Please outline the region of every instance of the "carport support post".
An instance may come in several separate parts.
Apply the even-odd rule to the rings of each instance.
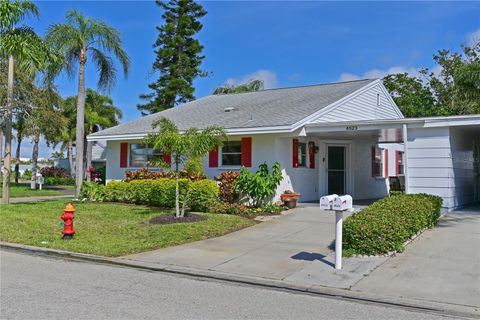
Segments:
[[[343,211],[335,211],[336,222],[335,243],[335,269],[342,269],[342,244],[343,238],[342,240],[343,216]]]

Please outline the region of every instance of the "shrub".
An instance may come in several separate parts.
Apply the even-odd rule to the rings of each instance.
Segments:
[[[52,167],[45,167],[40,170],[40,174],[41,173],[43,177],[52,177],[69,178],[70,176],[69,172],[65,169],[60,167],[50,166]]]
[[[115,202],[123,202],[139,204],[152,205],[167,208],[173,208],[175,205],[175,190],[176,184],[175,179],[161,178],[152,180],[154,179],[137,180],[129,182],[113,181],[107,184],[105,190],[106,193],[105,200]],[[189,179],[180,179],[179,184],[181,198],[182,202]]]
[[[436,196],[424,194],[410,194],[408,195],[397,195],[377,201],[365,209],[347,218],[343,228],[343,242],[346,255],[355,254],[374,255],[387,253],[393,251],[403,251],[404,243],[423,229],[433,227],[439,217],[442,203],[442,198]]]
[[[48,186],[65,185],[73,185],[75,184],[75,180],[74,178],[66,177],[45,177],[44,180],[44,184]]]
[[[82,185],[82,186],[79,197],[81,200],[92,201],[104,201],[106,197],[106,189],[104,185],[99,184],[92,182],[85,181]]]
[[[232,203],[238,202],[239,198],[239,194],[235,187],[235,183],[240,175],[240,173],[235,171],[225,171],[227,172],[222,172],[219,176],[215,177],[215,180],[218,181],[220,190],[219,195],[220,200],[225,202]]]
[[[240,175],[235,183],[235,190],[239,191],[244,201],[251,201],[254,207],[260,207],[265,204],[274,194],[283,177],[281,171],[280,163],[275,162],[270,171],[266,163],[264,163],[259,166],[259,170],[255,173],[253,173],[244,168],[241,169]]]
[[[206,212],[209,211],[209,204],[217,200],[219,193],[219,187],[215,181],[207,179],[191,183],[188,190],[188,204],[191,210],[194,211]]]
[[[138,170],[132,171],[126,171],[126,177],[125,181],[128,182],[136,180],[143,180],[148,179],[148,180],[165,178],[174,179],[175,177],[175,172],[171,171],[152,171],[147,168],[143,168]],[[206,179],[206,176],[202,174],[200,175],[192,173],[192,175],[186,171],[179,171],[180,178],[187,178],[192,181],[196,181]]]
[[[212,201],[209,205],[208,211],[214,213],[222,214],[241,215],[246,215],[250,214],[250,209],[246,206],[241,204],[235,203],[222,202],[216,201]]]
[[[27,180],[31,180],[32,175],[32,171],[28,169],[27,169],[23,172],[22,177],[22,179]]]

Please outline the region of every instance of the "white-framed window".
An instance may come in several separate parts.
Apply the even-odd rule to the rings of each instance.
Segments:
[[[140,143],[133,143],[129,145],[129,161],[130,167],[143,167],[148,166],[149,162],[156,161],[161,161],[163,156],[162,150],[154,149],[150,146]]]
[[[307,167],[307,144],[299,141],[297,150],[298,154],[298,167]]]
[[[384,169],[383,171],[384,165],[383,149],[378,147],[374,147],[374,153],[372,159],[372,175],[375,177],[383,177]]]
[[[221,153],[220,157],[222,166],[240,166],[241,164],[241,159],[242,155],[241,148],[241,141],[226,141],[228,142],[224,142],[223,146],[221,148]]]
[[[397,151],[397,161],[396,166],[397,164],[397,175],[404,175],[404,152],[402,151]]]

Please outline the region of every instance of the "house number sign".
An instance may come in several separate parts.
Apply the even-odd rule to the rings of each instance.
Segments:
[[[357,126],[347,126],[346,129],[348,131],[354,131],[358,130]]]

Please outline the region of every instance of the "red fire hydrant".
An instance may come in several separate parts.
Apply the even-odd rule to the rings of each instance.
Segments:
[[[62,215],[61,214],[61,218],[64,222],[64,227],[62,232],[64,241],[65,240],[70,240],[72,239],[74,234],[75,234],[75,230],[73,229],[73,225],[74,213],[75,209],[72,203],[67,203],[67,204]]]

